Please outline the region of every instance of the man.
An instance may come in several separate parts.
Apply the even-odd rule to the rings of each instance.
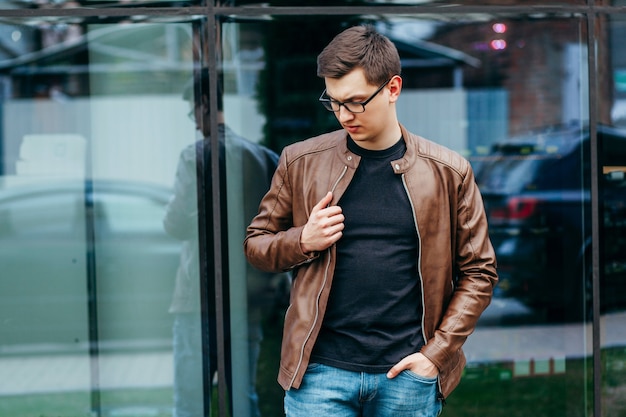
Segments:
[[[495,255],[489,238],[482,200],[469,163],[456,153],[407,131],[398,121],[395,108],[402,86],[400,60],[394,44],[369,26],[351,27],[334,38],[318,57],[318,76],[324,78],[326,89],[318,100],[335,115],[343,129],[285,147],[271,186],[247,232],[245,249],[249,262],[266,271],[294,270],[291,304],[285,316],[279,382],[286,391],[285,410],[288,417],[313,416],[437,416],[441,411],[443,401],[458,384],[466,361],[461,348],[490,301],[497,280]]]
[[[230,408],[242,416],[259,417],[260,413],[255,387],[257,362],[262,337],[261,326],[261,308],[267,306],[272,275],[256,270],[246,263],[241,247],[247,224],[256,213],[259,203],[269,186],[278,158],[273,151],[240,137],[224,124],[223,97],[218,94],[218,114],[222,204],[221,211],[228,214],[228,239],[222,239],[224,257],[222,264],[229,267],[228,284],[231,298],[245,301],[235,309],[246,313],[226,333],[226,378],[230,391]],[[204,176],[205,219],[205,233],[207,237],[206,262],[209,278],[213,277],[214,269],[213,255],[212,190],[210,142],[209,97],[202,89],[208,86],[208,71],[204,70],[184,90],[183,97],[192,107],[190,114],[203,138],[181,151],[175,178],[174,193],[167,206],[163,223],[166,231],[183,242],[170,311],[174,314],[173,335],[174,375],[174,417],[199,417],[211,414],[209,410],[204,410],[204,393],[202,383],[202,353],[199,239],[197,181]],[[206,285],[208,308],[206,313],[208,328],[208,380],[210,385],[217,370],[217,321],[215,307],[215,284],[211,281]],[[231,367],[248,369],[237,375],[237,383],[233,385]],[[246,356],[249,360],[244,364],[231,360],[239,356]],[[239,351],[230,355],[235,346],[240,346]],[[194,101],[194,92],[200,96]]]

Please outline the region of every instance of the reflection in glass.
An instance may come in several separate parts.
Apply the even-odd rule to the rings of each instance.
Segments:
[[[234,24],[222,24],[224,60],[224,113],[225,145],[226,193],[228,212],[228,264],[229,276],[232,367],[233,372],[232,395],[236,398],[233,402],[233,415],[253,417],[282,414],[282,406],[272,410],[271,405],[282,403],[281,397],[273,396],[267,392],[279,392],[276,380],[276,368],[268,364],[278,362],[278,352],[274,349],[269,350],[265,338],[269,335],[271,343],[275,343],[281,328],[277,319],[281,314],[279,310],[286,302],[286,290],[289,285],[290,273],[270,274],[259,271],[248,264],[243,253],[243,243],[246,227],[257,212],[260,201],[268,189],[278,161],[278,154],[265,146],[262,140],[265,117],[259,110],[258,96],[261,74],[266,64],[264,48],[266,40],[264,34],[256,24],[242,27]],[[274,328],[266,329],[269,320]],[[277,356],[268,358],[268,353]]]
[[[345,6],[356,8],[360,6],[426,6],[446,8],[452,6],[514,6],[535,5],[567,7],[569,5],[586,5],[586,0],[551,0],[547,1],[535,0],[528,1],[520,0],[388,0],[334,0],[320,2],[316,5],[321,7],[338,6]],[[24,9],[75,9],[80,7],[105,8],[113,6],[120,7],[153,7],[157,8],[170,7],[185,7],[203,4],[197,0],[130,0],[105,1],[99,0],[39,0],[35,2],[27,0],[16,0],[16,1],[0,3],[0,8],[9,9],[19,8]],[[302,6],[297,0],[272,0],[268,1],[250,0],[221,0],[215,3],[224,6],[255,6],[259,7]],[[620,5],[620,0],[598,0],[595,4],[609,4]],[[310,2],[306,6],[317,6]]]
[[[29,416],[28,407],[38,407],[37,414],[84,415],[92,411],[108,415],[144,414],[166,416],[174,414],[175,372],[195,386],[186,403],[204,403],[200,360],[202,319],[199,312],[169,313],[177,276],[187,267],[192,299],[201,281],[193,262],[185,264],[185,250],[197,251],[197,238],[182,240],[165,233],[162,222],[172,195],[178,159],[197,139],[181,92],[192,71],[191,24],[139,24],[131,22],[170,19],[164,16],[19,19],[1,25],[0,71],[2,87],[0,174],[0,415]],[[499,292],[466,345],[469,362],[463,382],[448,402],[444,415],[591,415],[589,302],[590,248],[588,85],[585,16],[456,14],[448,1],[334,1],[323,5],[415,5],[441,6],[439,15],[385,16],[385,23],[375,23],[396,42],[403,61],[402,123],[424,136],[460,151],[472,160],[490,210],[491,233],[501,259]],[[335,119],[316,102],[324,83],[315,76],[315,58],[321,49],[343,26],[363,22],[361,15],[300,17],[280,16],[222,24],[220,66],[224,79],[225,121],[234,134],[279,152],[285,145],[338,127]],[[623,413],[624,353],[624,180],[623,130],[626,126],[626,55],[622,50],[626,18],[613,13],[607,23],[598,18],[598,140],[602,145],[601,212],[602,407],[607,416]],[[227,228],[231,292],[227,304],[233,332],[227,346],[233,357],[229,387],[237,400],[237,413],[254,413],[248,394],[256,392],[262,416],[282,415],[282,392],[276,381],[283,314],[288,302],[288,277],[270,277],[270,287],[254,287],[240,258],[241,218],[229,216]],[[226,157],[228,212],[242,206],[245,173],[236,154]],[[116,3],[28,2],[2,2],[0,8],[39,8],[38,12],[67,8],[112,6]],[[188,370],[174,367],[173,332],[190,335],[187,346],[195,356]],[[585,5],[586,1],[460,1],[454,5],[502,6]],[[193,2],[124,2],[123,6],[185,7]],[[236,6],[261,3],[247,0],[221,3]],[[190,192],[190,208],[197,204],[197,194]],[[189,175],[189,187],[194,188],[199,178]],[[188,219],[197,231],[197,212]],[[191,152],[190,170],[200,154]],[[584,255],[573,263],[575,248]],[[594,3],[624,5],[623,0]]]
[[[525,17],[479,20],[431,21],[422,16],[390,16],[377,26],[396,42],[403,65],[403,91],[398,104],[399,120],[415,132],[457,150],[470,158],[489,209],[490,230],[499,258],[501,280],[496,297],[466,346],[469,362],[465,383],[449,398],[446,415],[507,415],[532,399],[532,415],[550,415],[567,410],[567,415],[586,415],[589,408],[587,378],[591,330],[589,322],[589,259],[585,256],[590,231],[588,94],[583,22],[580,18]],[[264,44],[264,63],[259,69],[254,102],[226,109],[225,116],[236,119],[239,113],[255,115],[255,109],[263,109],[258,123],[242,123],[240,128],[257,126],[254,136],[277,151],[287,144],[339,127],[334,117],[316,102],[324,82],[315,76],[316,57],[330,37],[341,30],[342,21],[308,16],[306,20],[282,17],[270,22],[227,24],[228,33],[259,39]],[[268,392],[273,396],[260,401],[280,413],[281,391]],[[258,376],[273,385],[276,370]],[[225,54],[225,76],[236,69]],[[236,42],[228,45],[234,57],[239,47]],[[328,30],[328,38],[317,30],[322,23]],[[267,333],[263,344],[276,346]],[[269,359],[262,352],[260,364]],[[506,405],[493,399],[506,398]],[[280,327],[280,323],[272,322],[271,327]],[[356,18],[347,24],[359,24]]]
[[[178,150],[194,137],[185,102],[181,99],[182,81],[191,77],[190,40],[191,26],[184,24],[161,25],[89,26],[59,19],[53,24],[31,20],[28,25],[2,26],[22,52],[15,56],[5,55],[0,63],[4,93],[2,109],[0,212],[1,302],[0,375],[0,415],[27,416],[35,406],[37,414],[84,415],[91,413],[123,414],[139,407],[159,415],[172,415],[172,316],[168,311],[180,253],[180,241],[166,234],[162,222],[171,191]]]
[[[609,19],[601,21],[608,35],[603,54],[600,58],[598,65],[607,69],[607,73],[599,87],[600,99],[610,111],[610,122],[620,128],[621,135],[601,142],[599,187],[601,212],[600,275],[601,338],[602,388],[602,397],[601,402],[603,415],[611,416],[626,413],[626,407],[621,399],[626,385],[626,341],[623,336],[626,332],[625,321],[626,301],[626,140],[626,57],[623,42],[619,41],[626,35],[626,15],[615,14]],[[624,3],[620,1],[612,4]]]
[[[130,7],[155,7],[159,8],[166,7],[183,7],[200,4],[199,0],[121,0],[113,1],[109,0],[105,1],[101,0],[38,0],[34,1],[30,0],[17,0],[13,1],[4,1],[0,2],[0,9],[25,9],[39,11],[44,10],[77,9],[82,7],[97,8],[105,8],[113,6],[129,8]],[[54,26],[60,27],[63,25],[59,24]]]
[[[586,0],[550,0],[548,1],[534,0],[454,0],[456,1],[446,0],[347,0],[321,1],[319,6],[351,6],[355,8],[362,6],[370,6],[374,5],[387,6],[393,5],[398,6],[406,5],[421,6],[438,6],[443,9],[452,6],[510,6],[531,5],[556,6],[579,5],[586,4]],[[270,6],[299,6],[298,0],[272,0],[262,3],[257,0],[232,0],[227,2],[235,6],[247,6],[266,4]],[[314,4],[307,4],[311,6]]]

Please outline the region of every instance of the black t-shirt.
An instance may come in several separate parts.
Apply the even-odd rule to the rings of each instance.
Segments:
[[[419,243],[412,209],[400,175],[394,174],[391,161],[401,158],[407,148],[403,139],[390,148],[380,151],[372,151],[361,148],[348,137],[348,148],[362,158],[353,180],[339,202],[345,217],[343,236],[337,243],[337,261],[329,300],[321,330],[313,350],[311,361],[349,370],[363,372],[385,372],[405,356],[419,351],[424,342],[421,330],[421,286],[417,270],[418,248]]]

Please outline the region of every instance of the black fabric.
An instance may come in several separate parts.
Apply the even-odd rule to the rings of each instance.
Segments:
[[[391,161],[401,158],[407,147],[402,139],[388,150],[371,151],[360,148],[349,138],[348,149],[362,157],[354,178],[339,202],[345,217],[344,235],[337,244],[337,262],[330,296],[321,331],[313,351],[311,361],[325,364],[347,370],[367,372],[385,372],[405,356],[419,351],[423,343],[421,328],[421,288],[417,271],[418,240],[411,206],[400,176],[393,172]]]

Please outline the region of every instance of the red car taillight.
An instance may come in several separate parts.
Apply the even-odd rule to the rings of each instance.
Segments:
[[[505,206],[495,207],[490,210],[490,216],[492,220],[522,220],[530,218],[536,211],[538,203],[538,200],[534,198],[520,197],[510,198]]]

